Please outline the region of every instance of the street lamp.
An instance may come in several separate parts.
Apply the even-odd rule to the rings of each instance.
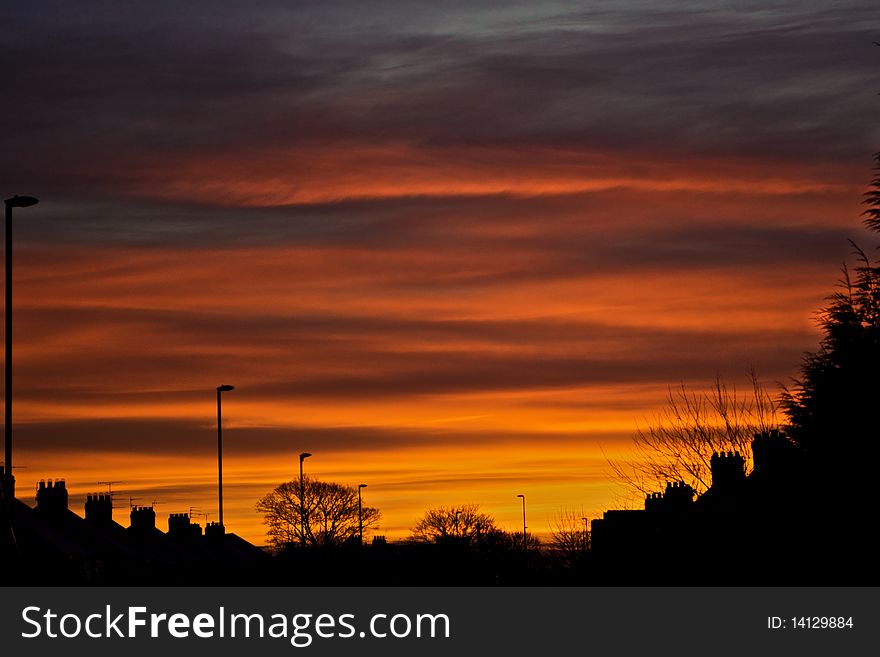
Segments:
[[[305,520],[306,516],[305,510],[304,489],[303,463],[305,459],[311,457],[311,453],[304,452],[299,455],[300,492],[301,530],[301,544],[304,548],[306,544],[305,528],[306,524]]]
[[[222,424],[221,401],[221,393],[234,390],[234,386],[225,384],[216,387],[217,395],[218,455],[218,490],[219,512],[219,524],[222,529],[224,527],[223,516],[223,502],[222,479]]]
[[[5,416],[4,420],[5,450],[3,493],[10,498],[14,496],[14,485],[12,451],[12,213],[12,209],[28,207],[38,204],[39,200],[33,197],[17,195],[5,200]]]
[[[358,484],[358,508],[359,528],[360,544],[363,545],[363,529],[362,506],[362,502],[361,489],[366,488],[367,484]]]
[[[461,510],[456,510],[455,513],[455,519],[454,523],[455,533],[457,538],[460,537],[460,531],[459,518],[461,514]]]
[[[526,523],[526,502],[524,494],[518,494],[517,497],[522,499],[523,526],[523,547],[525,551],[527,547],[526,538],[526,532],[527,528]]]

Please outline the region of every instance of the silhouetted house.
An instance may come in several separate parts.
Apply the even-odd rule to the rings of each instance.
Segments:
[[[68,509],[69,495],[64,480],[41,481],[37,489],[34,509],[16,498],[4,495],[0,500],[0,557],[0,583],[39,585],[80,584],[206,584],[259,583],[270,556],[234,534],[227,534],[215,524],[203,537],[199,525],[191,523],[188,514],[173,514],[169,519],[169,534],[156,529],[156,513],[152,507],[134,507],[131,511],[131,527],[125,528],[113,520],[112,498],[109,494],[89,494],[85,502],[85,518]]]
[[[643,510],[610,510],[592,523],[591,541],[594,556],[606,579],[615,580],[615,576],[642,581],[661,581],[665,583],[703,580],[705,570],[723,565],[732,582],[743,583],[741,577],[764,583],[774,582],[774,576],[794,576],[799,560],[791,554],[794,547],[801,548],[807,539],[804,529],[810,525],[809,513],[803,502],[806,488],[796,449],[782,432],[773,431],[755,436],[752,442],[753,471],[747,475],[745,459],[740,453],[730,451],[713,454],[710,461],[712,482],[710,488],[695,500],[693,488],[682,482],[668,483],[664,492],[648,494]]]
[[[201,526],[192,522],[188,513],[172,513],[168,520],[168,539],[179,549],[183,550],[191,572],[187,577],[206,584],[218,583],[218,578],[222,577],[224,583],[247,583],[262,577],[271,560],[270,555],[236,535],[225,532],[225,528],[218,523],[207,523],[203,536]]]
[[[616,561],[635,560],[639,565],[663,556],[667,558],[680,550],[679,542],[689,533],[687,525],[693,508],[695,492],[691,486],[683,482],[668,482],[663,493],[652,493],[646,496],[644,510],[613,510],[605,512],[602,519],[593,520],[591,528],[591,539],[594,552],[600,555],[607,555]]]
[[[45,513],[39,513],[17,498],[5,498],[3,506],[8,530],[4,532],[4,557],[0,579],[4,583],[78,583],[94,557],[87,546],[75,536],[71,536]],[[55,519],[62,515],[55,513]]]
[[[137,547],[126,540],[124,529],[101,512],[101,503],[89,505],[89,521],[68,510],[69,495],[64,480],[40,481],[36,494],[36,507],[32,509],[17,499],[12,500],[12,531],[15,540],[14,551],[9,557],[17,566],[16,577],[35,583],[103,583],[123,577],[136,564],[140,557]]]

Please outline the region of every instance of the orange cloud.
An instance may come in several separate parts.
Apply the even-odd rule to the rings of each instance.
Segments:
[[[164,158],[161,162],[140,164],[139,173],[144,187],[133,186],[133,191],[160,198],[218,205],[264,206],[323,203],[354,199],[382,199],[412,196],[474,196],[504,194],[522,197],[581,193],[618,189],[657,192],[735,193],[753,195],[785,195],[809,193],[859,193],[854,186],[831,167],[768,161],[760,166],[747,158],[699,158],[692,155],[686,160],[677,160],[668,154],[617,153],[527,145],[501,146],[433,147],[410,143],[324,142],[302,144],[294,148]]]
[[[534,529],[546,532],[557,509],[574,506],[593,516],[614,501],[602,450],[622,450],[635,424],[662,404],[666,386],[685,380],[700,386],[720,372],[737,377],[753,364],[772,382],[792,375],[802,351],[816,344],[811,315],[829,291],[837,252],[824,247],[856,207],[845,171],[827,179],[806,167],[784,178],[767,174],[768,165],[744,162],[665,162],[551,151],[420,150],[410,146],[367,146],[254,155],[234,165],[230,160],[172,162],[148,184],[168,175],[165,197],[233,205],[323,202],[358,196],[384,200],[337,210],[375,229],[362,244],[350,222],[336,233],[285,232],[283,237],[137,247],[127,243],[26,244],[16,264],[16,409],[23,491],[41,476],[66,476],[77,496],[114,478],[134,497],[163,499],[169,510],[214,509],[213,387],[228,382],[238,387],[228,398],[227,518],[232,529],[259,543],[263,534],[252,506],[261,494],[291,474],[293,456],[304,448],[315,453],[314,474],[351,483],[369,482],[370,502],[385,510],[384,531],[400,537],[427,505],[480,501],[505,524],[517,525],[516,492],[528,494]],[[449,204],[396,205],[395,197],[454,195]],[[335,209],[329,204],[278,215],[292,224]],[[534,197],[467,200],[466,196],[498,193]],[[262,214],[248,214],[249,234],[257,234]]]

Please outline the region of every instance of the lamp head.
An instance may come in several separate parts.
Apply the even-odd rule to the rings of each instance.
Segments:
[[[39,202],[37,198],[28,196],[22,196],[16,195],[11,198],[5,200],[6,207],[29,207],[35,205]]]
[[[525,495],[523,494],[518,494],[517,497],[520,498],[525,499]]]
[[[301,462],[307,458],[312,456],[312,454],[311,453],[303,452],[305,453],[301,453],[299,456]]]
[[[235,389],[235,387],[231,385],[224,384],[217,387],[217,391],[220,392],[226,392],[231,391]]]
[[[365,488],[369,485],[365,484],[359,484],[358,487],[360,489]]]

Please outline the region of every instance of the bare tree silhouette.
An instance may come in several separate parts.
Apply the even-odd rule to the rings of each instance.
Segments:
[[[584,560],[589,551],[590,545],[590,536],[587,524],[587,519],[580,513],[570,510],[560,510],[551,525],[551,541],[550,545],[558,557],[565,565],[572,566]]]
[[[499,531],[493,516],[480,512],[478,503],[459,506],[433,508],[426,511],[411,530],[411,539],[420,542],[431,542],[450,537],[456,537],[478,539],[481,535],[486,536]],[[520,542],[522,537],[520,533]]]
[[[709,390],[693,390],[682,384],[677,388],[669,390],[665,407],[654,416],[646,428],[638,429],[633,439],[636,454],[628,461],[607,459],[617,481],[623,486],[626,496],[639,501],[669,481],[685,481],[699,494],[711,486],[711,457],[714,452],[736,451],[750,459],[750,443],[755,434],[778,428],[779,422],[776,403],[766,391],[755,372],[749,374],[751,391],[744,394],[718,377]]]
[[[333,482],[324,482],[306,476],[303,481],[305,517],[305,528],[301,515],[300,480],[284,482],[257,502],[256,509],[263,514],[270,543],[277,547],[293,543],[304,543],[311,546],[323,546],[338,545],[359,536],[358,494],[357,488]],[[381,515],[379,510],[373,507],[362,506],[363,528],[375,527]]]

